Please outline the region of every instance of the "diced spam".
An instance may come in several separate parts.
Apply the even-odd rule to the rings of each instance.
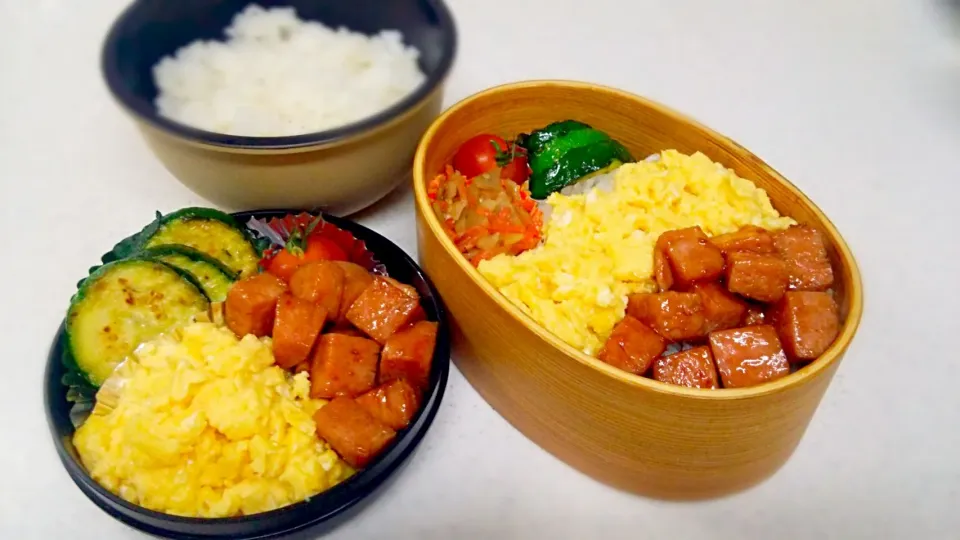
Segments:
[[[290,288],[293,295],[302,299],[320,304],[329,315],[332,320],[339,311],[344,290],[345,272],[335,261],[315,261],[303,265],[296,270],[290,278]]]
[[[381,357],[379,380],[381,384],[398,379],[404,379],[419,390],[425,390],[429,384],[429,378],[436,341],[438,326],[436,322],[420,321],[407,328],[401,330],[391,336],[386,340]]]
[[[653,379],[666,383],[693,388],[719,388],[718,377],[710,347],[706,346],[700,346],[658,358],[654,364],[653,373]]]
[[[335,317],[330,318],[340,322],[346,321],[346,314],[352,304],[373,281],[373,276],[364,268],[354,263],[343,261],[337,261],[335,264],[339,266],[344,272],[343,290],[341,300],[340,307]]]
[[[737,251],[744,251],[765,254],[776,253],[773,237],[767,230],[753,225],[747,225],[736,231],[729,233],[712,237],[711,242],[725,255]]]
[[[729,329],[740,325],[747,311],[747,304],[741,299],[727,291],[723,286],[715,282],[696,284],[691,290],[700,296],[704,321],[703,334],[719,330]]]
[[[782,259],[786,262],[789,278],[789,288],[795,290],[824,291],[834,284],[834,276],[823,238],[819,231],[812,227],[800,225],[792,227],[774,234],[774,240],[775,246]]]
[[[704,336],[705,322],[701,297],[696,292],[679,292],[669,291],[660,293],[637,293],[629,296],[626,313],[657,332],[661,336],[670,341],[681,341]]]
[[[783,298],[773,309],[776,327],[785,351],[791,360],[813,360],[819,357],[833,342],[839,331],[839,320],[838,307],[834,299],[829,293],[808,291],[788,291]]]
[[[733,252],[727,256],[726,281],[729,291],[757,301],[766,302],[775,302],[781,298],[786,290],[788,283],[788,277],[786,263],[776,255],[749,253],[751,252]]]
[[[372,340],[339,334],[324,334],[320,339],[311,359],[311,397],[327,399],[339,396],[353,397],[369,390],[375,386],[379,353],[379,345]]]
[[[287,285],[283,280],[269,273],[261,273],[236,282],[231,288],[227,294],[224,305],[226,325],[239,337],[251,334],[261,337],[268,336],[273,328],[277,303],[278,298],[287,290]]]
[[[617,324],[598,355],[598,359],[622,370],[638,375],[642,375],[648,371],[652,362],[666,349],[666,341],[654,331],[631,316],[627,315]]]
[[[341,457],[346,463],[355,468],[360,469],[366,466],[396,438],[396,432],[376,419],[352,399],[341,397],[334,399],[317,410],[314,416],[318,436],[329,444]]]
[[[673,287],[684,290],[696,281],[709,281],[717,278],[722,274],[724,267],[724,260],[721,251],[711,243],[709,239],[699,226],[690,228],[668,231],[660,235],[655,246],[655,251],[659,251],[667,257],[672,275]]]
[[[662,248],[658,247],[654,251],[654,272],[655,280],[661,292],[667,291],[671,289],[674,283],[673,276],[669,261],[666,254]]]
[[[400,430],[407,427],[416,413],[419,406],[419,392],[405,380],[399,379],[375,388],[355,398],[357,403],[375,418],[385,425],[395,430]]]
[[[289,293],[284,293],[278,300],[274,325],[272,334],[273,338],[273,350],[276,364],[285,369],[294,367],[307,359],[319,335],[326,320],[327,314],[324,308],[318,304],[297,298]]]
[[[724,388],[739,388],[753,386],[778,379],[790,373],[789,365],[774,327],[769,325],[762,325],[712,332],[708,337],[719,376]]]
[[[346,317],[349,322],[375,340],[382,344],[399,329],[407,325],[416,313],[419,302],[415,290],[408,286],[399,284],[388,278],[376,276],[371,284],[364,290],[347,311]]]

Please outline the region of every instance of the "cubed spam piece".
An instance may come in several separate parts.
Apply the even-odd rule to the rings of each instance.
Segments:
[[[407,427],[416,413],[419,406],[419,392],[405,380],[399,379],[373,389],[359,396],[354,400],[366,411],[383,424],[395,430],[400,430]]]
[[[704,322],[703,327],[703,334],[719,330],[723,330],[739,326],[747,312],[747,303],[729,292],[717,282],[697,283],[692,290],[700,297]]]
[[[791,360],[813,360],[819,357],[833,342],[839,331],[839,320],[838,307],[833,297],[827,292],[797,291],[788,291],[783,298],[773,309],[773,316],[779,336],[785,351]]]
[[[794,226],[774,234],[774,242],[778,252],[787,265],[790,288],[796,290],[823,291],[833,285],[834,278],[833,272],[822,236],[818,230],[808,226]]]
[[[642,375],[647,372],[653,362],[666,349],[666,342],[663,338],[650,328],[628,314],[617,324],[598,355],[598,359],[622,370],[638,375]]]
[[[344,270],[333,261],[316,261],[305,264],[297,269],[290,278],[290,288],[293,295],[299,298],[321,305],[332,319],[339,311],[344,290],[345,274]]]
[[[763,254],[776,253],[773,237],[768,231],[756,226],[748,225],[734,232],[716,236],[711,238],[711,242],[725,255],[737,251],[744,251]]]
[[[719,331],[709,334],[709,342],[723,387],[728,388],[737,388],[753,386],[786,376],[790,371],[788,362],[774,327],[769,325],[762,325]]]
[[[701,297],[696,292],[677,292],[670,291],[659,293],[642,293],[629,295],[626,313],[643,324],[651,328],[664,338],[670,341],[681,341],[704,336],[705,322]]]
[[[766,323],[766,314],[762,305],[750,304],[748,306],[741,326],[752,326],[761,325]]]
[[[330,318],[342,323],[346,320],[346,314],[352,304],[360,295],[373,281],[373,276],[364,268],[354,263],[343,261],[339,261],[335,263],[344,271],[344,279],[342,296],[339,310],[335,317]]]
[[[362,469],[396,438],[396,432],[376,419],[352,399],[343,397],[332,400],[319,409],[314,416],[318,436],[325,441],[353,468]]]
[[[425,390],[429,384],[429,378],[437,335],[438,326],[436,322],[420,321],[395,333],[386,340],[381,357],[379,380],[381,384],[398,379],[404,379],[419,390]]]
[[[307,359],[322,329],[327,317],[327,313],[321,305],[298,298],[289,293],[284,293],[278,300],[274,325],[272,334],[273,338],[273,348],[276,364],[285,369],[294,367]]]
[[[372,282],[353,303],[347,312],[346,320],[378,342],[382,344],[399,329],[407,325],[416,314],[419,301],[416,291],[411,287],[398,283],[393,279],[376,276]]]
[[[781,298],[786,290],[788,283],[787,265],[778,255],[764,254],[759,254],[748,252],[733,252],[727,256],[726,281],[728,290],[754,300],[765,302],[775,302]]]
[[[379,345],[372,340],[339,334],[326,334],[321,337],[313,354],[311,374],[311,397],[328,399],[339,396],[353,397],[369,390],[375,385],[379,355]]]
[[[660,235],[655,246],[655,271],[666,273],[669,269],[669,275],[658,276],[657,280],[662,290],[673,288],[684,289],[697,281],[709,281],[717,278],[723,273],[724,261],[721,251],[712,244],[700,227],[668,231]],[[656,252],[660,252],[660,262],[656,258]],[[663,264],[664,258],[668,264]]]
[[[287,285],[283,280],[269,273],[261,273],[236,282],[231,288],[226,296],[224,308],[226,325],[239,337],[251,334],[261,337],[270,335],[273,328],[278,298],[287,290]]]
[[[694,388],[718,388],[718,378],[712,353],[709,346],[700,346],[658,358],[654,363],[653,374],[654,379],[665,383]]]

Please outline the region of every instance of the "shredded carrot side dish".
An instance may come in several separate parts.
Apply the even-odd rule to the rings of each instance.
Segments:
[[[520,185],[510,180],[501,178],[499,168],[468,179],[448,165],[443,173],[436,176],[427,186],[428,196],[449,237],[475,267],[482,261],[503,253],[515,255],[538,245],[542,237],[543,216],[525,185]]]

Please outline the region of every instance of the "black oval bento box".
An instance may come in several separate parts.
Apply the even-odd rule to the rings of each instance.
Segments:
[[[348,511],[373,494],[408,458],[420,442],[429,428],[440,406],[449,373],[450,347],[449,329],[442,301],[432,283],[415,261],[394,243],[377,233],[355,222],[323,214],[325,219],[365,242],[367,247],[386,268],[390,276],[417,289],[428,320],[438,321],[438,332],[428,388],[425,393],[422,406],[408,428],[400,431],[394,443],[368,466],[344,482],[307,500],[272,511],[241,517],[211,519],[179,517],[149,510],[130,503],[111,493],[93,480],[82,465],[72,442],[74,427],[70,417],[72,403],[67,400],[67,388],[61,381],[65,371],[61,361],[64,344],[64,326],[60,327],[47,360],[44,382],[44,398],[47,418],[58,454],[70,477],[87,497],[107,513],[124,523],[149,534],[178,539],[262,539],[304,531],[316,534],[332,528],[354,513]],[[244,223],[251,217],[261,218],[282,217],[292,212],[282,211],[258,211],[233,214],[239,221]]]

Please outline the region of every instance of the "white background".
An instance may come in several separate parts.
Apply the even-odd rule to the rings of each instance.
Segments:
[[[662,503],[615,491],[577,473],[530,443],[495,414],[454,369],[441,412],[418,452],[387,491],[332,538],[605,538],[960,539],[960,357],[957,353],[960,258],[957,239],[960,172],[960,19],[932,0],[700,0],[450,0],[462,36],[459,57],[448,86],[446,105],[493,84],[529,78],[573,78],[617,86],[657,99],[695,117],[749,147],[805,190],[835,222],[859,259],[865,283],[866,307],[860,331],[796,454],[777,475],[753,490],[726,499],[694,504]],[[177,183],[158,163],[107,94],[97,66],[100,42],[123,0],[0,0],[0,336],[0,538],[141,538],[99,510],[74,487],[56,458],[42,411],[41,378],[48,347],[76,283],[101,253],[161,211],[205,203]],[[358,218],[415,253],[413,204],[406,186]]]

